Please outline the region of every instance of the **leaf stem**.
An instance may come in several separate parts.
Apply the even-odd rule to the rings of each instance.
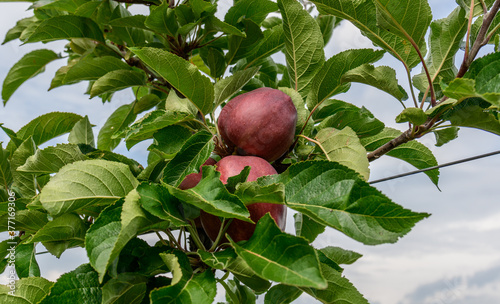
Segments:
[[[195,224],[193,220],[189,220],[191,224],[191,225],[186,226],[186,227],[190,234],[193,240],[198,248],[203,250],[206,251],[206,249],[199,237],[199,236],[195,228]]]
[[[321,151],[322,150],[326,157],[328,161],[332,161],[331,160],[328,155],[326,151],[319,141],[313,139],[301,134],[297,135],[301,137],[302,137],[311,142],[315,144],[320,147]]]
[[[227,222],[227,225],[225,225],[227,220],[225,217],[222,222],[216,239],[211,247],[208,251],[210,252],[214,251],[217,247],[222,238],[229,227],[233,219],[229,219]]]

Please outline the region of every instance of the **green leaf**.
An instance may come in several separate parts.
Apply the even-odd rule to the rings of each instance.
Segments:
[[[13,40],[20,38],[20,37],[24,30],[34,23],[38,20],[35,16],[31,16],[31,17],[24,18],[17,21],[15,26],[7,31],[5,38],[2,44],[4,44]]]
[[[427,116],[425,112],[421,109],[419,108],[412,107],[410,108],[405,108],[396,118],[396,123],[400,123],[409,122],[415,125],[420,125],[424,124],[427,120]]]
[[[6,190],[12,181],[12,178],[11,167],[9,159],[9,154],[7,150],[3,149],[2,144],[0,141],[0,185],[4,186]]]
[[[89,122],[88,116],[83,117],[85,118],[75,124],[68,137],[68,142],[71,144],[83,144],[88,145],[95,148],[94,135],[92,129],[93,125]]]
[[[185,226],[187,223],[178,208],[179,201],[173,196],[169,192],[167,188],[161,185],[144,182],[137,187],[137,191],[140,196],[140,204],[146,211],[159,218],[170,222],[176,226]]]
[[[187,61],[169,52],[163,50],[152,48],[129,48],[134,53],[147,65],[155,72],[157,73],[173,86],[176,90],[182,94],[194,104],[202,114],[206,114],[212,111],[214,98],[214,89],[210,79],[202,75],[196,67]]]
[[[207,16],[205,19],[205,25],[206,33],[209,33],[214,31],[221,32],[222,32],[229,35],[233,35],[237,36],[246,37],[246,34],[242,32],[237,28],[234,26],[222,21],[216,17],[214,16]]]
[[[34,155],[30,156],[26,161],[25,164],[17,168],[18,171],[27,172],[37,174],[49,174],[58,172],[60,168],[68,164],[78,161],[85,160],[86,158],[81,152],[77,145],[71,144],[59,144],[55,146],[50,146],[42,150],[37,150]]]
[[[351,264],[355,262],[360,258],[362,257],[362,255],[356,252],[340,248],[340,247],[329,246],[320,250],[327,258],[333,261],[337,264]]]
[[[339,130],[332,128],[327,128],[320,130],[316,136],[317,139],[321,145],[321,149],[325,154],[326,158],[330,161],[337,162],[348,167],[357,172],[367,181],[370,173],[368,160],[366,156],[366,151],[356,134],[351,128],[346,127],[341,130]]]
[[[347,20],[360,29],[362,33],[376,45],[387,51],[404,63],[407,68],[411,69],[421,62],[416,51],[407,40],[380,27],[377,22],[377,9],[373,0],[364,1],[340,0],[312,0],[311,2],[315,3],[320,13],[333,15],[340,18]],[[406,16],[411,19],[417,18],[417,14],[402,14],[401,17]],[[411,1],[400,4],[405,8],[408,3],[412,3],[416,1]],[[427,17],[423,17],[424,20],[430,19]]]
[[[137,96],[138,100],[139,101],[135,102],[133,114],[138,114],[146,111],[149,110],[160,103],[161,101],[159,97],[157,95],[153,94],[147,94],[141,97]]]
[[[250,182],[246,182],[238,184],[234,193],[246,206],[253,203],[264,203],[285,204],[285,190],[283,184],[276,184],[264,186],[259,185],[258,181],[254,181]]]
[[[370,49],[354,49],[339,53],[327,60],[312,80],[311,87],[309,94],[307,97],[307,105],[311,112],[313,108],[319,104],[323,103],[325,100],[334,95],[346,91],[346,83],[342,81],[342,76],[351,70],[364,64],[374,62],[382,58],[384,52]]]
[[[38,264],[35,258],[36,250],[36,244],[21,244],[16,247],[15,254],[15,266],[16,272],[19,278],[34,277],[40,277],[40,269]]]
[[[226,284],[230,292],[226,291],[226,300],[230,303],[234,303],[234,304],[238,303],[255,304],[256,302],[256,296],[255,292],[245,285],[241,285],[239,280],[235,279],[233,280],[228,280]]]
[[[191,131],[184,127],[177,125],[173,125],[164,128],[158,131],[154,135],[155,143],[148,147],[148,150],[153,151],[162,157],[166,159],[170,159],[174,157],[182,148],[185,143],[192,135]]]
[[[26,43],[41,42],[48,42],[56,40],[78,38],[88,38],[100,42],[105,42],[102,32],[98,24],[89,18],[72,15],[61,15],[63,16],[58,16],[45,20],[38,25],[27,39]]]
[[[73,213],[68,213],[54,219],[46,224],[39,230],[36,233],[30,241],[30,243],[40,242],[59,241],[76,241],[82,245],[85,239],[85,234],[88,227],[82,219],[77,215]]]
[[[226,270],[230,271],[236,278],[254,290],[255,292],[260,293],[267,291],[271,285],[270,282],[256,275],[247,263],[237,256],[233,248],[229,248],[218,252],[207,252],[198,250],[198,254],[204,263],[215,269]]]
[[[263,278],[289,285],[323,288],[327,285],[320,271],[318,258],[314,249],[310,247],[305,239],[286,234],[281,231],[272,217],[267,213],[258,222],[253,235],[246,243],[239,245],[231,240],[231,243],[239,257],[243,259],[256,273]]]
[[[296,125],[295,134],[299,134],[299,132],[303,130],[303,134],[308,135],[311,131],[313,129],[314,123],[310,117],[310,111],[306,107],[305,103],[303,99],[298,92],[290,88],[282,87],[278,89],[291,97],[292,101],[297,111],[297,121]]]
[[[27,80],[43,72],[47,64],[55,60],[60,58],[60,56],[51,50],[43,49],[35,50],[23,56],[9,71],[3,83],[2,90],[2,97],[4,105],[5,105],[15,91]]]
[[[285,45],[285,36],[283,27],[281,24],[263,32],[264,36],[258,46],[255,47],[255,51],[246,58],[247,62],[245,66],[247,68],[255,65],[262,59],[270,56],[280,51]]]
[[[15,294],[4,293],[0,293],[0,302],[4,304],[34,304],[38,303],[48,294],[51,287],[54,283],[47,280],[47,279],[40,277],[27,277],[16,280],[15,285]]]
[[[186,141],[179,152],[176,155],[167,165],[164,171],[163,181],[168,184],[177,187],[184,179],[188,174],[196,172],[201,165],[208,159],[214,147],[214,144],[212,138],[212,134],[205,131],[200,131],[195,134]]]
[[[432,22],[430,26],[429,45],[429,54],[425,61],[436,92],[439,88],[438,83],[442,81],[446,83],[454,79],[457,72],[455,65],[455,56],[465,35],[467,28],[467,22],[464,9],[456,8],[448,17],[438,20]],[[413,77],[413,83],[420,91],[424,92],[429,88],[429,83],[424,69],[422,67],[422,72]]]
[[[234,218],[248,222],[252,222],[249,218],[250,214],[241,200],[235,195],[229,193],[220,179],[220,173],[212,166],[205,166],[203,172],[203,177],[199,183],[194,187],[187,190],[182,190],[168,185],[169,192],[180,200],[184,202],[197,207],[217,216],[228,218]]]
[[[339,24],[341,20],[336,18],[335,16],[329,15],[323,15],[321,14],[317,16],[316,20],[318,23],[320,27],[322,34],[325,47],[326,46],[330,40],[332,36],[334,28]]]
[[[384,124],[373,116],[371,112],[364,107],[360,108],[340,100],[327,100],[321,104],[313,114],[314,122],[322,122],[315,128],[320,129],[330,127],[338,129],[342,129],[347,126],[354,130],[359,137],[366,137],[375,135],[384,129]]]
[[[487,8],[490,8],[494,1],[495,0],[485,0],[481,1],[475,2],[473,12],[473,17],[475,17],[484,13],[483,3],[485,4]],[[471,2],[466,0],[456,0],[456,2],[461,8],[467,12],[467,17],[466,15],[467,20],[469,18],[470,6]]]
[[[24,126],[16,133],[17,137],[23,141],[32,136],[34,142],[38,146],[48,141],[49,140],[71,131],[74,125],[84,117],[73,113],[55,112],[51,112],[37,117]],[[8,147],[12,145],[10,142]]]
[[[254,52],[263,38],[262,30],[256,23],[250,20],[245,19],[244,22],[245,28],[245,32],[246,36],[244,38],[240,35],[230,35],[228,38],[228,52],[226,55],[226,60],[228,65],[235,63],[237,60],[245,58]]]
[[[44,208],[51,214],[55,216],[84,208],[88,206],[103,205],[109,204],[128,194],[133,189],[138,185],[138,182],[131,172],[128,166],[124,164],[116,162],[97,159],[74,162],[63,167],[47,184],[42,190],[40,194],[40,200]]]
[[[178,112],[190,114],[194,116],[198,115],[198,111],[197,109],[187,98],[183,98],[179,97],[175,91],[171,90],[169,93],[165,102],[165,110]]]
[[[127,147],[129,149],[141,141],[151,138],[155,132],[169,126],[185,121],[192,120],[193,116],[190,114],[180,112],[176,112],[160,110],[156,110],[148,113],[122,132],[124,134]],[[112,139],[122,135],[118,133],[111,137]]]
[[[292,302],[298,298],[302,293],[302,291],[296,287],[282,284],[279,284],[272,287],[265,295],[264,304],[274,304],[278,303],[283,304],[288,304]]]
[[[35,5],[35,8],[45,10],[52,9],[56,10],[69,12],[73,13],[82,5],[88,1],[82,0],[54,0],[56,1],[52,1],[47,4],[42,3],[38,4]]]
[[[450,82],[448,86],[442,83],[443,93],[447,96],[451,98],[457,99],[459,102],[465,99],[473,97],[478,97],[483,99],[487,101],[496,107],[500,107],[500,88],[497,92],[485,93],[483,94],[477,91],[476,86],[477,88],[476,81],[477,80],[465,78],[457,78]]]
[[[115,277],[106,282],[102,288],[102,304],[140,304],[146,295],[148,279],[145,276],[133,273],[121,273]]]
[[[300,287],[300,289],[324,303],[354,303],[367,304],[369,303],[357,289],[352,284],[347,278],[343,277],[341,273],[328,265],[321,263],[321,272],[328,282],[328,286],[323,289],[308,288]]]
[[[487,131],[500,136],[500,122],[497,115],[493,112],[485,110],[484,102],[480,99],[474,98],[469,98],[442,114],[442,118],[450,121],[452,126],[463,127],[468,127],[475,128]]]
[[[171,37],[175,37],[179,27],[176,19],[174,10],[169,7],[169,3],[164,2],[161,6],[152,7],[150,15],[146,18],[145,25],[149,28],[160,33],[164,33]]]
[[[294,214],[295,224],[295,231],[297,236],[303,237],[311,243],[317,238],[317,236],[325,231],[325,225],[319,223],[313,220],[308,216],[301,213]]]
[[[97,147],[102,150],[106,150],[111,151],[118,146],[121,140],[120,138],[113,138],[113,135],[124,130],[135,120],[137,115],[134,112],[134,107],[135,103],[120,106],[110,115],[99,132],[97,142]]]
[[[408,99],[408,95],[398,83],[395,70],[389,67],[385,66],[374,67],[373,65],[368,64],[364,64],[347,72],[342,76],[341,80],[343,83],[356,82],[366,84],[377,88],[391,95],[400,101]]]
[[[138,192],[133,190],[124,199],[123,205],[117,204],[109,207],[103,211],[88,231],[86,235],[85,242],[87,252],[91,264],[99,274],[99,281],[102,282],[107,270],[113,262],[119,255],[124,246],[140,232],[145,227],[152,223],[139,205],[140,197]]]
[[[357,173],[350,169],[335,162],[321,161],[306,161],[292,165],[283,173],[277,176],[262,177],[262,183],[270,184],[278,182],[285,183],[287,206],[308,216],[322,224],[336,229],[344,233],[348,236],[365,244],[395,243],[402,236],[409,232],[416,223],[429,215],[425,213],[415,213],[396,204],[376,189],[361,179]]]
[[[100,78],[110,72],[117,70],[123,70],[132,69],[125,62],[115,57],[110,56],[96,57],[92,57],[88,56],[80,60],[69,69],[64,78],[63,84],[68,84],[73,83],[84,80],[96,80]]]
[[[74,270],[65,274],[61,275],[57,281],[50,290],[50,294],[39,304],[53,304],[70,303],[77,299],[81,304],[101,303],[102,293],[98,278],[98,275],[94,269],[88,264],[83,264]]]
[[[143,170],[143,168],[141,164],[134,160],[124,156],[110,151],[102,150],[95,150],[85,154],[88,158],[93,159],[100,159],[112,161],[122,163],[128,165],[129,169],[133,174],[135,176],[139,175]]]
[[[131,87],[140,86],[146,86],[146,75],[144,72],[136,70],[126,70],[119,70],[111,71],[95,81],[90,92],[90,97],[92,98],[96,96],[117,91]]]
[[[35,154],[36,148],[35,144],[31,137],[29,137],[15,150],[12,156],[11,163],[13,181],[12,188],[18,188],[22,194],[23,197],[30,198],[36,195],[36,185],[37,183],[34,175],[30,173],[23,172],[17,171],[17,168],[23,165],[29,157]]]
[[[427,0],[410,0],[402,2],[397,0],[374,0],[377,11],[377,22],[378,26],[406,40],[415,44],[424,56],[426,51],[425,42],[425,35],[432,20],[432,13]]]
[[[214,110],[225,101],[241,90],[245,84],[256,75],[259,70],[259,67],[254,67],[241,71],[237,71],[232,75],[221,80],[216,83],[214,87],[215,92],[214,105]]]
[[[46,213],[34,210],[23,209],[25,210],[17,210],[15,216],[15,228],[20,231],[24,231],[32,233],[37,231],[43,227],[48,221]],[[12,224],[12,219],[7,218],[10,216],[6,213],[1,216],[0,231],[9,231],[8,226],[10,220]]]
[[[422,169],[439,165],[431,151],[424,145],[417,141],[413,140],[397,147],[388,152],[386,155],[394,157],[405,161],[414,166],[418,169]],[[373,151],[379,147],[400,135],[402,133],[396,129],[386,128],[381,132],[374,136],[366,138],[362,138],[361,142],[365,147],[367,151]],[[436,170],[425,171],[425,173],[436,186],[438,184],[439,176],[439,169],[434,169]]]
[[[436,140],[436,146],[440,147],[441,146],[457,138],[459,129],[458,127],[447,127],[449,128],[439,129],[432,132],[435,134]]]
[[[291,87],[300,93],[304,99],[309,92],[313,79],[318,71],[324,63],[323,37],[318,24],[308,12],[304,10],[301,4],[294,0],[279,0],[278,5],[282,14],[285,39],[285,54],[288,72],[291,82]]]
[[[243,19],[248,19],[254,22],[259,25],[263,22],[269,13],[274,12],[278,10],[277,4],[269,0],[240,0],[230,7],[227,13],[226,13],[224,21],[230,25],[237,26],[239,22]]]
[[[171,271],[173,279],[171,285],[155,289],[150,293],[151,303],[165,303],[188,304],[211,304],[215,298],[216,292],[216,281],[214,275],[209,269],[201,273],[193,274],[189,261],[186,255],[181,252],[175,251],[171,254],[160,254],[165,263]]]

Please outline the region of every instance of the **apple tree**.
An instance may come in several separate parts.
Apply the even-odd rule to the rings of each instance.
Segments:
[[[0,229],[10,237],[0,243],[1,272],[14,267],[19,279],[11,289],[4,285],[0,290],[0,303],[193,303],[213,303],[219,283],[225,289],[228,303],[254,303],[259,296],[267,303],[291,303],[304,292],[324,303],[368,303],[343,274],[343,266],[355,262],[361,255],[334,245],[319,249],[310,245],[328,226],[365,245],[394,243],[430,214],[411,211],[396,203],[368,183],[370,163],[385,155],[401,159],[421,170],[438,165],[434,155],[417,139],[434,134],[439,146],[457,138],[459,127],[477,128],[500,135],[500,38],[500,0],[457,0],[457,7],[444,19],[434,20],[427,0],[277,0],[235,0],[231,8],[218,7],[217,0],[41,0],[31,2],[32,16],[18,21],[8,32],[3,43],[68,42],[59,53],[45,47],[30,52],[13,65],[3,83],[2,96],[4,106],[19,87],[54,62],[63,63],[51,80],[50,89],[82,82],[88,83],[87,95],[112,103],[115,91],[130,90],[132,101],[117,108],[98,131],[86,116],[56,111],[41,115],[14,132],[8,125],[0,125],[11,140],[0,148]],[[335,98],[338,94],[349,91],[352,82],[374,87],[391,95],[402,112],[394,119],[408,127],[404,133],[388,127],[368,110]],[[39,243],[57,258],[70,248],[83,247],[89,261],[52,282],[42,277],[35,255]],[[350,22],[373,43],[373,48],[351,49],[326,58],[325,46],[339,22]],[[227,114],[237,132],[218,120],[231,102],[244,95],[251,100],[264,86],[286,98],[294,111],[288,111],[263,97],[263,102],[241,115]],[[249,128],[265,141],[279,142],[284,151],[276,152],[264,145],[256,148],[274,155],[266,160],[240,162],[239,158],[259,158],[259,153],[237,143]],[[115,150],[121,142],[129,149],[148,139],[151,143],[145,165]],[[295,223],[294,234],[283,231],[271,210],[288,210]],[[269,119],[261,119],[253,128],[249,121],[273,108],[275,120],[290,117],[293,124],[268,127]],[[408,75],[398,80],[394,68],[376,64],[385,55],[395,57]],[[49,147],[43,144],[68,132],[68,140]],[[255,203],[264,203],[267,209],[257,217],[252,217]],[[252,229],[247,237],[234,239],[231,233],[240,229]],[[425,172],[432,183],[438,184],[438,169]],[[200,223],[200,214],[218,222],[218,226]],[[217,165],[230,157],[238,159],[235,165]],[[484,46],[491,54],[477,55]],[[155,238],[156,242],[145,242],[144,235]],[[9,223],[15,216],[15,231]]]

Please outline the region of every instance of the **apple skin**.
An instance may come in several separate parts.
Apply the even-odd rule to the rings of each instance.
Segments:
[[[209,158],[200,166],[199,171],[201,172],[196,173],[192,173],[187,175],[178,187],[182,190],[184,190],[189,189],[194,187],[199,183],[202,178],[202,167],[205,166],[210,165],[214,165],[218,162],[211,158]]]
[[[286,94],[279,90],[270,88],[258,88],[258,89],[239,95],[228,102],[223,108],[219,116],[218,123],[218,128],[221,136],[225,144],[232,149],[236,148],[239,155],[252,155],[261,157],[270,162],[274,161],[287,152],[294,139],[297,120],[297,111],[290,97]]]
[[[276,170],[265,160],[261,158],[253,156],[242,156],[233,155],[222,158],[216,165],[217,169],[221,174],[220,178],[223,183],[227,183],[229,177],[237,175],[247,166],[251,167],[247,181],[253,181],[262,176],[277,174]],[[276,222],[281,231],[285,229],[287,209],[285,205],[266,203],[254,203],[246,206],[249,210],[252,221],[256,223],[263,216],[268,212]],[[227,231],[232,240],[236,242],[247,240],[253,235],[256,225],[251,223],[233,219]],[[200,215],[202,225],[206,233],[212,241],[215,241],[221,226],[221,221],[219,217],[212,215],[201,210]],[[226,238],[223,239],[227,242]]]
[[[218,162],[212,158],[208,158],[200,167],[200,172],[198,173],[192,173],[186,176],[179,186],[178,187],[182,190],[186,190],[194,187],[199,183],[202,178],[202,167],[205,166],[210,165],[214,165]],[[198,217],[194,219],[195,224],[197,228],[202,228],[200,217]]]

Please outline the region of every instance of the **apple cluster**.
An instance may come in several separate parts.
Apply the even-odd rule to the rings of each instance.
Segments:
[[[247,181],[253,181],[262,176],[276,174],[278,173],[270,163],[276,160],[285,154],[293,143],[294,139],[297,120],[297,111],[290,97],[286,94],[279,90],[270,88],[260,88],[255,90],[239,95],[228,102],[223,108],[218,119],[218,129],[227,151],[233,151],[232,155],[224,156],[218,163],[210,157],[203,165],[215,165],[220,174],[220,178],[223,183],[227,183],[228,178],[239,174],[248,165],[250,170]],[[277,204],[255,202],[246,206],[250,213],[251,220],[256,223],[265,213],[269,213],[283,231],[286,223],[286,206]],[[250,239],[255,229],[255,224],[234,219],[227,230],[230,237],[236,242]],[[202,226],[209,238],[214,242],[220,229],[221,221],[219,217],[201,211],[200,217]],[[188,175],[179,187],[184,190],[194,187],[201,180],[202,172]]]

